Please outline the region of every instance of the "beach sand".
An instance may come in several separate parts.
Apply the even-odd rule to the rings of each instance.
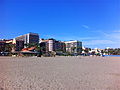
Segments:
[[[72,56],[72,57],[25,57],[0,57],[0,90],[120,90],[120,57],[76,57]]]

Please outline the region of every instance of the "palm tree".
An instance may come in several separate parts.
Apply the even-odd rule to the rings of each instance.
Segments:
[[[37,48],[35,50],[39,52],[41,51],[41,49],[40,44],[35,44],[37,45],[33,45]]]
[[[36,49],[34,49],[38,52],[37,56],[40,57],[41,57],[42,53],[41,49],[40,44],[37,44],[35,45]]]
[[[46,52],[46,48],[47,47],[43,46],[41,47],[40,48],[42,53],[45,53]]]
[[[14,52],[16,49],[16,45],[14,44],[10,44],[11,49],[12,48],[11,52]]]
[[[89,51],[89,49],[87,48],[83,51],[86,53],[90,52]]]

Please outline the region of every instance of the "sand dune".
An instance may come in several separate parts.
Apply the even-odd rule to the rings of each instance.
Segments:
[[[25,58],[19,57],[0,57],[0,90],[120,90],[120,58],[118,57],[54,57],[44,57],[40,58],[34,57],[23,57]]]

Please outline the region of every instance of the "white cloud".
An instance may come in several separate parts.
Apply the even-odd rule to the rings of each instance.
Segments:
[[[115,40],[119,41],[118,40],[120,41],[120,32],[116,31],[118,32],[116,32],[112,33],[114,32],[107,33],[105,34],[106,38],[113,40],[117,41]]]
[[[85,41],[83,43],[84,45],[93,46],[103,46],[101,47],[109,46],[115,48],[120,48],[120,31],[113,32],[113,31],[106,33],[102,31],[100,31],[98,32],[102,34],[101,39],[97,40],[99,39],[95,40],[93,40]]]
[[[83,28],[89,29],[89,26],[85,25],[82,25]]]
[[[120,32],[120,30],[115,30],[112,32]]]
[[[84,41],[84,43],[83,41],[84,45],[104,45],[111,44],[115,44],[115,42],[110,40],[92,40],[88,41]]]

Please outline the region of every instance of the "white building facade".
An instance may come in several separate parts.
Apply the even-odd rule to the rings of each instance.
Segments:
[[[65,42],[66,48],[66,52],[73,53],[81,54],[82,50],[82,42],[75,40],[73,41],[67,41]]]

